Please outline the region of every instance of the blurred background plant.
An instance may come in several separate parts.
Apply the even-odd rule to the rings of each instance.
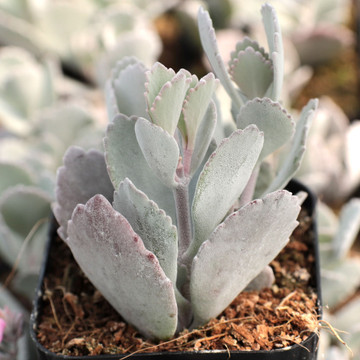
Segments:
[[[358,293],[360,286],[360,253],[353,246],[360,228],[360,198],[353,198],[344,205],[338,215],[329,207],[323,203],[318,203],[318,226],[320,238],[320,252],[322,272],[321,276],[323,301],[325,306],[324,317],[335,329],[341,329],[340,336],[352,350],[354,360],[360,357],[360,297]],[[334,359],[341,360],[350,359],[350,354],[334,337],[323,331],[321,335],[321,353],[324,359]]]
[[[124,0],[120,1],[102,0],[78,0],[74,1],[60,0],[27,0],[23,1],[4,0],[0,1],[0,40],[3,44],[19,46],[38,56],[49,54],[60,58],[66,70],[83,78],[90,82],[103,82],[109,74],[109,70],[116,60],[126,55],[133,55],[138,57],[150,66],[158,56],[161,49],[161,41],[153,25],[153,19],[161,12],[172,5],[174,1],[165,1]]]
[[[84,148],[102,148],[102,135],[106,120],[102,88],[113,64],[124,56],[134,55],[149,67],[157,60],[177,71],[183,66],[200,77],[209,70],[201,49],[196,20],[199,5],[207,7],[213,20],[220,51],[226,62],[226,56],[246,34],[263,44],[267,42],[257,12],[264,0],[203,0],[120,0],[0,0],[0,120],[0,279],[3,285],[0,289],[0,308],[7,306],[12,310],[23,314],[25,335],[20,339],[17,359],[32,359],[26,328],[29,311],[47,235],[57,166],[61,165],[65,149],[73,143]],[[285,77],[281,100],[287,108],[300,109],[310,98],[319,97],[320,101],[309,136],[308,149],[297,177],[312,188],[321,200],[318,211],[322,258],[324,303],[329,306],[325,316],[334,326],[351,333],[343,336],[359,357],[360,319],[360,301],[358,219],[358,201],[350,199],[360,195],[360,163],[358,159],[360,128],[358,119],[360,112],[358,66],[355,49],[357,0],[267,0],[277,9],[285,45]],[[351,356],[333,338],[324,334],[319,359],[347,360]],[[221,104],[221,118],[225,126],[231,119],[231,105],[220,86],[216,98]],[[224,133],[220,128],[216,135],[221,138]],[[351,227],[351,234],[345,231]]]

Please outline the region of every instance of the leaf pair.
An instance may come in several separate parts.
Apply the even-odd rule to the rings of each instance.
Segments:
[[[283,79],[284,65],[284,58],[281,31],[275,10],[268,4],[264,4],[261,10],[263,18],[263,22],[267,37],[270,54],[265,53],[264,49],[259,46],[258,43],[247,38],[237,44],[235,50],[231,55],[231,59],[229,64],[230,68],[228,72],[219,52],[214,29],[208,12],[200,8],[198,16],[198,23],[201,41],[205,52],[214,71],[232,100],[237,112],[246,101],[258,97],[268,97],[275,101],[280,98]],[[231,78],[238,86],[240,91],[234,87]]]

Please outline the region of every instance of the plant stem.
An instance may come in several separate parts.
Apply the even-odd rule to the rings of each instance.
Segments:
[[[177,226],[178,230],[179,252],[178,257],[180,260],[190,244],[192,232],[191,229],[191,221],[189,201],[189,190],[188,188],[189,182],[186,178],[186,181],[179,182],[179,184],[173,191],[173,193],[177,210]]]
[[[253,197],[255,190],[257,180],[260,168],[258,164],[254,169],[244,190],[240,197],[239,202],[239,208],[250,202],[253,198]]]

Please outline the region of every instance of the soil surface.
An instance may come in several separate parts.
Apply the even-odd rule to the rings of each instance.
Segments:
[[[313,332],[318,331],[318,318],[317,299],[313,289],[314,257],[312,249],[313,235],[310,225],[311,220],[303,210],[299,216],[300,224],[293,234],[287,246],[271,264],[277,280],[271,288],[260,291],[242,292],[220,316],[199,329],[191,332],[186,330],[170,341],[157,343],[149,342],[123,320],[91,284],[74,261],[70,251],[62,240],[57,239],[53,242],[48,269],[44,283],[43,308],[39,318],[37,336],[41,344],[54,353],[68,355],[130,354],[136,352],[183,351],[193,351],[207,349],[242,350],[267,350],[279,348],[302,342]]]

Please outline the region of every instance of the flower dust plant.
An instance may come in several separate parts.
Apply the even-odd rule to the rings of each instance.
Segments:
[[[123,318],[146,337],[153,339],[168,339],[185,328],[195,328],[218,316],[256,277],[258,286],[270,286],[273,279],[267,266],[284,247],[296,225],[300,207],[300,199],[282,188],[284,181],[277,187],[260,198],[253,199],[254,187],[250,185],[263,160],[289,142],[303,148],[303,143],[297,138],[293,118],[278,104],[267,98],[255,100],[255,108],[245,108],[250,100],[246,100],[239,115],[238,129],[218,143],[212,139],[217,125],[217,109],[213,96],[219,82],[211,72],[200,79],[182,68],[178,73],[157,62],[150,70],[134,58],[124,58],[115,68],[106,90],[110,120],[104,140],[105,154],[94,150],[86,152],[78,147],[71,147],[64,156],[64,164],[58,171],[54,213],[60,225],[59,234],[71,249],[76,260],[88,278]],[[270,25],[274,19],[272,8],[266,5]],[[311,117],[312,111],[307,111],[302,115],[305,122]],[[271,38],[274,27],[270,26],[265,29]],[[258,122],[259,118],[268,125],[262,129]]]

